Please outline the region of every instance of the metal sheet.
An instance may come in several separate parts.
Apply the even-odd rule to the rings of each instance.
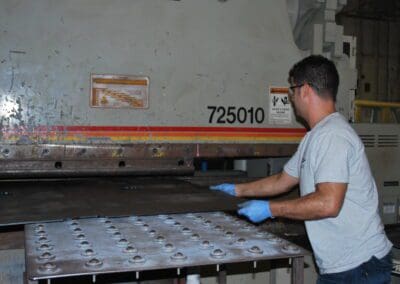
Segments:
[[[97,218],[73,220],[52,223],[27,225],[25,229],[26,235],[27,278],[31,280],[48,279],[73,276],[123,272],[135,272],[158,269],[191,267],[205,265],[241,262],[294,257],[301,257],[310,253],[303,249],[272,234],[258,229],[257,227],[237,218],[221,212],[214,213],[163,215],[139,217],[135,216],[120,218]]]
[[[0,182],[0,226],[31,223],[33,222],[61,220],[66,218],[81,217],[110,216],[147,215],[168,213],[199,212],[236,209],[237,203],[243,200],[208,190],[208,186],[197,186],[185,181],[176,180],[171,178],[154,177],[150,178],[114,178],[71,179],[59,180],[4,181]]]

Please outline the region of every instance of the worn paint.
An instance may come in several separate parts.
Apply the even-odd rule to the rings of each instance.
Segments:
[[[303,129],[293,118],[293,123],[286,125],[268,123],[269,98],[268,91],[270,86],[287,86],[287,73],[293,63],[303,57],[303,52],[298,49],[294,41],[285,1],[261,0],[229,1],[223,2],[211,0],[200,1],[124,0],[112,3],[106,0],[83,0],[78,2],[70,0],[61,1],[41,0],[23,2],[15,0],[2,0],[0,6],[0,67],[0,142],[9,143],[19,142],[28,143],[46,142],[69,143],[83,142],[88,143],[172,142],[181,141],[201,143],[253,141],[259,143],[298,142],[302,135],[259,134],[257,128],[276,128]],[[148,76],[150,80],[149,89],[149,107],[145,109],[98,109],[90,107],[90,74],[106,74]],[[68,130],[70,126],[98,126],[127,127],[133,125],[156,127],[213,127],[228,126],[234,128],[247,127],[255,130],[244,134],[227,133],[219,135],[209,135],[205,132],[195,133],[147,132],[143,133],[93,132],[75,132]],[[255,108],[264,108],[266,118],[262,123],[256,124],[249,121],[220,124],[211,121],[208,106]],[[38,133],[36,128],[64,126],[68,129],[62,132],[49,130]],[[348,65],[342,60],[338,68],[350,79]]]
[[[209,126],[207,105],[261,106],[267,109],[266,91],[270,83],[286,84],[287,71],[291,63],[301,56],[293,42],[284,3],[277,4],[273,1],[254,0],[244,5],[238,2],[198,1],[130,1],[124,0],[111,4],[107,1],[82,0],[77,6],[75,1],[60,1],[55,4],[48,0],[41,0],[25,3],[14,0],[5,0],[0,3],[0,24],[1,28],[0,55],[2,70],[0,77],[0,89],[3,111],[0,116],[0,126],[5,141],[18,141],[25,131],[32,143],[40,138],[35,136],[35,129],[40,126],[94,126],[98,125],[121,126],[137,125],[158,126]],[[149,108],[145,110],[94,109],[89,106],[91,74],[141,75],[150,77],[150,89]],[[145,135],[138,140],[123,134],[102,137],[85,133],[46,133],[44,140],[72,142],[98,138],[114,141],[152,141],[153,134]],[[286,32],[282,34],[275,31],[275,23],[279,23]],[[248,123],[231,126],[268,127],[267,123],[255,126]],[[169,135],[157,135],[155,140],[170,139]],[[268,65],[260,62],[273,62],[280,57],[280,64]],[[269,21],[252,21],[255,17]],[[263,33],[246,32],[263,29]],[[290,128],[299,126],[290,124]]]

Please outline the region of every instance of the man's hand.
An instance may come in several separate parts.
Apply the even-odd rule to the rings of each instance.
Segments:
[[[253,222],[258,223],[265,220],[269,218],[273,218],[273,217],[270,210],[269,202],[267,201],[256,200],[252,200],[238,205],[242,208],[238,210],[238,215],[243,215],[245,216]]]
[[[210,186],[211,191],[212,190],[216,190],[221,191],[227,194],[234,196],[236,196],[235,188],[235,184],[224,183],[222,184]]]

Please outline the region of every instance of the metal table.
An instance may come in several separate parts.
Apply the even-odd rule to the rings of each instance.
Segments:
[[[296,245],[278,237],[234,216],[221,212],[211,212],[146,216],[133,216],[114,218],[100,218],[72,219],[68,221],[25,225],[26,276],[28,283],[36,283],[43,278],[49,282],[53,279],[87,275],[92,275],[93,283],[99,274],[120,273],[135,273],[137,279],[140,279],[140,272],[145,271],[163,269],[176,269],[179,275],[183,268],[196,268],[208,265],[215,265],[218,271],[221,265],[232,263],[251,262],[256,266],[257,262],[262,260],[285,259],[292,259],[292,283],[300,284],[304,283],[304,256],[310,253]],[[227,281],[222,278],[221,282]]]

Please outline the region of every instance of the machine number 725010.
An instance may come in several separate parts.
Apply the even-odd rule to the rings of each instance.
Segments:
[[[209,123],[226,124],[226,123],[231,124],[237,123],[237,122],[242,124],[247,123],[253,124],[255,123],[259,124],[263,123],[265,118],[265,114],[264,109],[260,107],[256,108],[252,107],[245,108],[247,107],[223,106],[207,106],[207,109],[211,111],[209,117]]]

